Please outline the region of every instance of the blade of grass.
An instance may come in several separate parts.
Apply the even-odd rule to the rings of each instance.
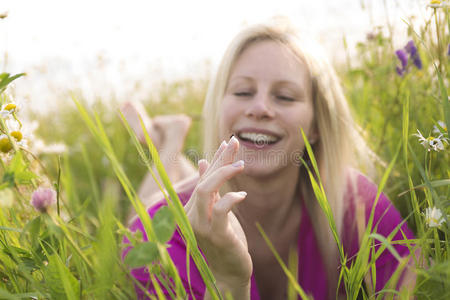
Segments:
[[[276,250],[259,223],[255,223],[260,233],[263,237],[266,243],[269,247],[271,251],[282,268],[288,279],[291,285],[302,299],[311,299],[301,287],[294,276],[290,271],[281,258]]]

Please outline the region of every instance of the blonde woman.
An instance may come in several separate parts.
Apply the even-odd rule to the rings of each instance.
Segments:
[[[287,295],[287,278],[254,224],[259,223],[265,231],[283,260],[287,262],[290,251],[294,249],[298,256],[298,283],[316,299],[336,299],[336,289],[341,297],[346,291],[337,288],[339,269],[338,253],[326,220],[314,196],[307,172],[298,159],[299,155],[308,160],[299,128],[304,131],[312,147],[320,169],[320,173],[345,251],[349,258],[357,254],[359,233],[364,228],[376,195],[376,186],[353,168],[367,166],[365,156],[369,151],[357,131],[335,72],[314,47],[304,41],[283,21],[270,24],[253,26],[244,30],[236,36],[227,50],[211,83],[204,106],[205,158],[198,163],[198,176],[179,188],[179,195],[203,253],[221,291],[230,292],[234,299],[285,299]],[[178,269],[190,298],[202,299],[206,296],[204,284],[192,261],[188,281],[184,243],[179,234],[175,232],[168,250]],[[377,232],[386,236],[403,220],[386,197],[382,195],[376,208],[374,224],[378,224]],[[376,287],[366,287],[377,291],[382,288],[396,268],[398,262],[386,250],[377,262]],[[132,269],[132,275],[153,293],[146,269]],[[141,221],[136,219],[130,227],[132,231],[143,230]],[[165,203],[161,202],[150,207],[148,211],[151,216]],[[409,254],[407,247],[396,245],[399,255],[405,256]],[[404,224],[401,229],[408,238],[413,235]],[[399,232],[394,239],[402,239]]]

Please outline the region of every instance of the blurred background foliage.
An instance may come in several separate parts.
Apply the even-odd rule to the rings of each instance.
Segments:
[[[432,28],[428,22],[419,32],[413,32],[411,23],[408,31],[409,37],[405,36],[403,40],[414,39],[424,66],[421,70],[410,67],[409,72],[402,77],[395,72],[398,61],[394,53],[392,37],[379,27],[367,34],[367,39],[357,44],[357,56],[348,57],[347,61],[336,66],[355,119],[360,126],[367,141],[373,151],[379,156],[381,163],[376,164],[378,173],[382,174],[387,163],[392,159],[399,141],[402,137],[402,114],[405,91],[408,91],[410,99],[410,121],[409,131],[411,147],[419,156],[423,156],[423,148],[412,134],[418,129],[425,135],[431,134],[432,129],[438,120],[445,120],[440,102],[438,81],[432,63],[438,55],[438,45]],[[61,104],[57,110],[47,114],[33,114],[30,118],[40,121],[36,134],[49,142],[63,142],[69,147],[64,160],[71,172],[71,178],[78,178],[74,184],[80,197],[85,198],[89,196],[91,183],[86,169],[84,151],[88,154],[93,170],[93,176],[100,190],[103,181],[114,178],[114,173],[108,166],[108,161],[99,150],[93,136],[88,132],[71,100],[67,97],[61,100]],[[184,147],[185,154],[194,151],[201,154],[202,144],[202,126],[201,113],[208,82],[204,80],[185,79],[173,82],[162,82],[154,97],[141,100],[150,116],[185,113],[190,116],[193,122]],[[122,123],[118,114],[120,103],[116,100],[99,99],[90,107],[98,114],[105,125],[107,133],[112,139],[117,156],[122,162],[127,173],[136,189],[146,172],[145,165],[141,162]],[[401,211],[404,216],[408,214],[409,194],[397,195],[409,189],[404,162],[399,159],[388,183],[385,192]],[[431,161],[429,173],[436,179],[448,178],[448,152],[438,153],[439,158]],[[55,156],[43,154],[42,158],[51,171],[52,176],[56,176]],[[414,184],[422,183],[421,175],[410,160],[409,165]],[[122,218],[126,216],[128,202],[125,198],[118,213]],[[440,63],[448,66],[449,60],[447,55]],[[440,195],[448,196],[447,186]],[[82,100],[82,92],[76,93],[77,99]],[[441,52],[448,45],[442,41]],[[443,77],[448,81],[448,75],[444,72]]]

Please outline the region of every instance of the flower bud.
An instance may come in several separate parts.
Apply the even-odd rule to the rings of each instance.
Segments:
[[[46,212],[49,207],[55,203],[56,203],[56,193],[57,192],[52,189],[48,188],[39,188],[33,192],[32,197],[31,203],[34,207],[37,210],[41,212]]]

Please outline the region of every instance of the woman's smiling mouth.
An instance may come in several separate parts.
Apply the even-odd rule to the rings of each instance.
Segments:
[[[238,131],[235,135],[245,147],[260,149],[265,148],[274,144],[278,142],[281,138],[279,135],[267,130],[261,129],[247,128]]]

